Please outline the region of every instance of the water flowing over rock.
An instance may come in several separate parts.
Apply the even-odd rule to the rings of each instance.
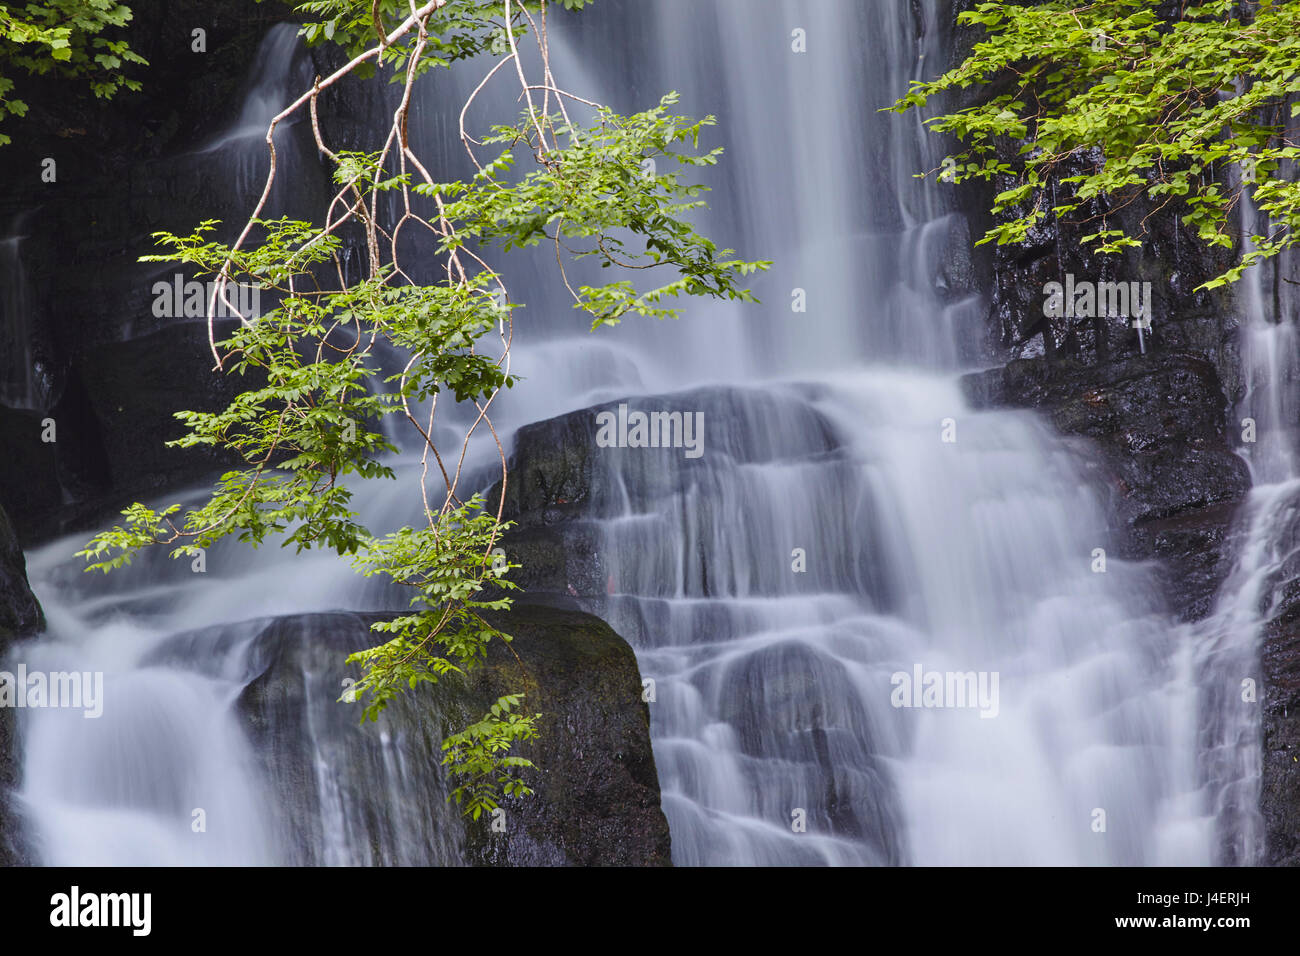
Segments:
[[[1196,809],[1194,684],[1185,647],[1162,621],[1157,582],[1145,569],[1117,561],[1106,576],[1088,569],[1092,546],[1107,546],[1105,502],[1071,450],[1024,413],[970,413],[954,383],[942,387],[929,377],[877,372],[869,379],[761,390],[706,390],[628,400],[639,409],[695,408],[720,424],[697,462],[671,449],[593,447],[600,405],[520,430],[513,453],[520,466],[506,505],[519,524],[506,546],[532,569],[529,588],[597,612],[629,636],[657,693],[650,712],[676,863],[1063,861],[1207,863],[1213,822]],[[929,669],[994,672],[1002,676],[1002,713],[986,722],[975,713],[918,713],[891,706],[891,676],[918,663]],[[1141,827],[1116,826],[1106,841],[1093,840],[1086,821],[1094,806],[1140,806]],[[1047,740],[1023,737],[1025,712],[1035,712],[1056,730]],[[945,412],[965,431],[950,445],[938,438]],[[1072,835],[1051,822],[1072,814],[1082,822]],[[808,835],[789,828],[795,811],[807,815]],[[978,806],[979,829],[967,825],[970,804]],[[1091,740],[1088,760],[1075,757],[1083,740]],[[941,796],[963,792],[961,807]]]
[[[168,573],[165,556],[154,556],[149,586],[109,595],[81,577],[58,542],[37,553],[35,576],[39,588],[57,588],[66,599],[53,607],[48,639],[14,645],[4,666],[48,673],[88,670],[104,674],[102,715],[88,720],[80,711],[54,708],[18,712],[23,772],[13,803],[22,825],[0,831],[23,842],[23,860],[60,865],[152,864],[661,865],[669,862],[669,844],[636,660],[627,644],[603,622],[578,612],[522,604],[501,621],[514,638],[513,653],[500,644],[466,683],[455,678],[399,696],[377,722],[361,725],[359,708],[338,702],[360,671],[343,663],[347,654],[375,643],[369,625],[380,613],[276,613],[348,592],[348,573],[327,558],[314,563],[322,589],[273,599],[278,583],[260,597],[249,581],[276,577],[277,555],[269,554],[241,576],[239,549],[213,552],[208,580],[196,586],[157,585]],[[505,801],[504,833],[493,829],[492,817],[469,824],[446,799],[450,789],[442,762],[442,738],[481,717],[500,695],[523,692],[528,712],[541,712],[540,738],[522,749],[537,765],[527,778],[535,796]],[[188,619],[214,622],[194,631],[176,627]],[[271,611],[271,617],[245,618],[255,606]],[[367,600],[354,589],[352,604]]]
[[[1163,589],[1173,607],[1188,620],[1203,618],[1229,569],[1224,540],[1229,523],[1251,484],[1247,464],[1235,454],[1226,432],[1226,397],[1213,365],[1196,353],[1158,352],[1148,357],[1134,357],[1100,366],[1071,361],[1016,360],[1003,367],[968,376],[962,383],[976,407],[1032,407],[1046,414],[1060,433],[1085,437],[1100,454],[1090,463],[1098,481],[1109,490],[1112,527],[1127,532],[1123,554],[1133,559],[1162,558]]]
[[[342,664],[347,654],[375,642],[367,627],[375,615],[321,614],[277,619],[261,625],[247,652],[252,678],[239,695],[237,709],[272,795],[271,842],[281,850],[277,861],[296,864],[448,865],[465,861],[517,865],[648,865],[668,862],[668,828],[659,807],[658,784],[636,662],[627,645],[602,622],[575,612],[524,606],[501,622],[514,637],[514,654],[496,644],[486,667],[464,684],[452,678],[432,694],[426,689],[396,698],[377,723],[358,726],[357,709],[338,706],[336,698],[359,672]],[[504,832],[493,832],[490,816],[476,822],[462,820],[454,804],[448,806],[446,776],[441,767],[443,737],[478,719],[500,695],[524,692],[526,709],[543,713],[539,741],[520,751],[539,767],[529,778],[534,796],[505,801]],[[180,635],[158,651],[157,658],[188,658],[195,648],[222,637],[220,633]]]

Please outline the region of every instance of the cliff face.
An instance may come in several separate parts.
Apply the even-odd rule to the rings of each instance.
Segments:
[[[1171,607],[1185,620],[1196,620],[1209,612],[1213,593],[1229,568],[1220,546],[1249,485],[1248,471],[1238,454],[1227,416],[1244,392],[1238,347],[1239,309],[1232,290],[1196,291],[1197,286],[1222,272],[1233,259],[1231,251],[1207,249],[1169,210],[1154,213],[1136,202],[1116,209],[1101,199],[1081,204],[1071,223],[1045,219],[1021,245],[982,247],[983,294],[988,304],[985,351],[991,370],[965,379],[967,395],[977,407],[1002,406],[1040,409],[1062,433],[1088,438],[1101,453],[1097,464],[1111,493],[1113,526],[1126,545],[1126,558],[1164,560]],[[1129,315],[1071,315],[1047,308],[1051,285],[1118,283],[1144,294],[1150,327],[1139,331]],[[1140,238],[1142,245],[1119,256],[1096,256],[1082,241],[1101,219]],[[1006,176],[986,189],[973,187],[962,197],[974,237],[997,223],[988,213],[993,195],[1013,185]],[[1100,161],[1100,156],[1082,156],[1061,173],[1066,177]],[[1019,144],[1007,144],[1002,158],[1011,161]],[[1057,183],[1058,200],[1069,190]]]
[[[1273,598],[1263,610],[1267,617],[1261,650],[1262,672],[1264,676],[1262,780],[1261,806],[1267,838],[1266,859],[1270,865],[1300,866],[1300,569],[1292,558],[1283,580],[1271,582]],[[1300,521],[1294,511],[1283,538],[1292,549],[1300,545]]]
[[[32,634],[44,628],[44,619],[40,605],[31,591],[27,580],[25,559],[15,531],[5,510],[0,506],[0,656],[14,639]]]
[[[25,288],[23,301],[7,303],[22,330],[0,330],[0,341],[22,338],[37,372],[27,401],[0,402],[0,496],[25,544],[95,524],[103,512],[207,475],[219,464],[209,455],[163,447],[183,432],[172,411],[221,407],[232,395],[231,384],[213,372],[205,322],[181,315],[156,315],[155,284],[186,270],[173,264],[141,263],[138,257],[160,251],[151,235],[158,230],[187,234],[202,217],[240,223],[251,211],[266,174],[261,163],[207,147],[239,119],[254,55],[269,26],[289,13],[288,6],[244,0],[178,0],[164,4],[134,4],[129,36],[133,47],[150,61],[139,73],[143,91],[120,93],[109,105],[62,79],[18,77],[16,93],[29,102],[29,115],[5,124],[14,142],[1,150],[0,236],[14,239],[13,260],[5,265]],[[304,192],[327,180],[313,162],[299,171]],[[204,52],[194,50],[193,30],[204,30]],[[54,161],[52,183],[41,178],[46,160]]]

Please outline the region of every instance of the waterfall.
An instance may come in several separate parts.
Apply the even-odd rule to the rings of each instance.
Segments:
[[[744,250],[778,261],[761,288],[766,305],[734,323],[728,309],[697,305],[667,342],[642,332],[638,406],[650,411],[700,355],[691,336],[706,336],[711,390],[676,396],[672,407],[703,411],[708,445],[699,461],[628,448],[599,456],[601,552],[611,595],[593,603],[636,647],[644,675],[657,681],[651,727],[678,864],[909,863],[1195,864],[1209,862],[1214,826],[1196,775],[1197,695],[1193,637],[1171,626],[1146,569],[1114,562],[1096,574],[1092,557],[1104,541],[1105,516],[1076,454],[1027,414],[970,412],[953,380],[980,337],[980,311],[952,267],[968,237],[939,188],[918,186],[911,174],[939,163],[917,124],[875,112],[945,54],[945,4],[721,3],[669,3],[584,18],[578,38],[601,52],[602,88],[580,93],[617,99],[623,83],[641,90],[678,89],[692,111],[717,113],[727,152],[707,225]],[[1000,712],[893,707],[893,676],[922,671],[998,675]],[[619,41],[627,18],[650,43]],[[807,292],[807,313],[791,312],[792,289]]]
[[[1247,269],[1240,281],[1239,298],[1243,317],[1241,359],[1245,390],[1233,416],[1243,438],[1240,450],[1252,473],[1252,490],[1236,522],[1233,540],[1235,564],[1220,590],[1213,614],[1192,628],[1197,638],[1200,684],[1209,689],[1202,719],[1202,775],[1213,812],[1220,823],[1216,848],[1219,861],[1233,865],[1259,863],[1265,850],[1260,804],[1262,738],[1260,712],[1264,700],[1259,649],[1264,630],[1295,579],[1300,548],[1295,532],[1300,523],[1300,462],[1297,458],[1296,433],[1300,412],[1296,399],[1300,362],[1295,321],[1296,305],[1289,281],[1281,281],[1283,270],[1290,268],[1291,255],[1286,254]],[[1244,192],[1240,216],[1243,254],[1253,250],[1252,234],[1266,234],[1268,219],[1256,210],[1248,192]]]
[[[200,146],[191,156],[195,165],[212,164],[213,173],[223,181],[237,200],[250,211],[264,187],[269,165],[265,136],[271,120],[288,105],[290,94],[311,86],[312,69],[298,38],[298,25],[291,23],[281,23],[271,27],[255,53],[252,72],[246,84],[239,114],[229,126]],[[301,119],[297,115],[276,128],[277,162],[293,169],[304,154],[293,137],[285,134]],[[286,192],[285,177],[281,177],[271,197],[283,203]]]
[[[22,248],[25,237],[22,231],[27,217],[21,214],[12,225],[10,234],[0,239],[0,405],[23,409],[38,409],[43,407],[42,383],[32,347],[32,330],[36,324],[35,310],[37,305],[33,297]]]
[[[724,162],[707,173],[712,207],[701,226],[722,244],[777,263],[754,283],[764,305],[692,302],[680,323],[633,322],[589,336],[542,259],[524,290],[514,364],[528,378],[502,401],[501,431],[610,399],[704,415],[703,455],[689,459],[678,449],[600,449],[592,515],[608,593],[582,597],[634,645],[643,674],[655,682],[651,732],[677,864],[1209,864],[1214,853],[1218,804],[1203,783],[1199,633],[1174,626],[1146,568],[1108,559],[1105,514],[1080,452],[1028,413],[971,411],[956,380],[978,357],[984,317],[963,259],[967,224],[940,187],[912,177],[940,159],[915,118],[880,113],[915,77],[935,74],[948,54],[949,3],[917,0],[605,0],[577,17],[556,17],[553,58],[561,84],[627,112],[678,89],[683,113],[718,115]],[[343,565],[325,556],[247,555],[230,544],[214,550],[203,575],[154,555],[105,583],[78,578],[65,540],[31,555],[33,584],[51,619],[48,635],[14,650],[32,667],[103,670],[107,707],[98,722],[49,710],[24,714],[23,814],[41,862],[455,862],[459,851],[446,818],[405,814],[410,802],[442,805],[443,784],[398,714],[381,728],[342,730],[308,662],[295,689],[313,701],[285,733],[313,799],[293,826],[257,742],[235,720],[265,662],[274,615],[380,606]],[[414,105],[411,136],[454,176],[464,172],[450,104],[474,82],[453,73]],[[899,682],[916,674],[958,675],[995,692],[982,706],[926,707]],[[365,491],[361,505],[378,527],[406,520],[411,474],[395,487]],[[248,110],[260,116],[280,100],[256,82]],[[481,111],[515,106],[509,92],[485,94]],[[190,828],[195,809],[205,809],[210,829],[200,840]],[[243,119],[225,139],[243,141]]]
[[[1155,587],[1143,569],[1112,562],[1104,575],[1089,566],[1105,518],[1072,453],[1033,419],[1017,413],[969,414],[950,380],[878,370],[789,391],[774,408],[771,392],[729,398],[698,403],[718,426],[700,463],[612,455],[598,483],[605,491],[602,554],[610,571],[609,619],[637,648],[644,674],[658,683],[652,728],[677,863],[1205,864],[1212,827],[1195,794],[1195,691],[1188,644],[1149,598]],[[892,674],[926,671],[997,674],[1000,700],[987,720],[973,709],[910,710],[892,706]],[[940,441],[940,421],[952,414],[960,431],[954,444]],[[790,828],[796,810],[807,815],[807,833]],[[1096,810],[1107,811],[1106,832],[1092,830]],[[796,547],[807,557],[807,572],[793,571]]]

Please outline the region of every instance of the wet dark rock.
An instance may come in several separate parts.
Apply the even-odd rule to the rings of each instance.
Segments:
[[[18,808],[11,795],[20,781],[20,769],[17,757],[19,744],[15,712],[12,708],[0,708],[0,867],[22,865],[30,862],[30,855],[21,838],[22,827],[18,819]]]
[[[25,559],[14,530],[4,509],[0,507],[0,656],[14,639],[36,633],[44,628],[44,619],[41,607],[31,590],[27,581]]]
[[[1153,557],[1160,561],[1157,571],[1167,603],[1181,621],[1194,621],[1206,617],[1214,608],[1219,589],[1232,569],[1235,558],[1233,531],[1240,507],[1238,501],[1230,500],[1183,512],[1170,517],[1153,519],[1132,528],[1133,550],[1129,553],[1136,558]]]
[[[1265,827],[1265,864],[1275,866],[1300,866],[1300,832],[1295,824],[1300,818],[1300,723],[1294,715],[1300,712],[1300,627],[1293,620],[1286,625],[1271,625],[1266,629],[1261,660],[1265,674],[1261,795],[1260,807]]]
[[[473,676],[469,689],[478,716],[494,698],[524,688],[527,708],[541,712],[540,738],[529,755],[542,769],[535,796],[506,805],[513,819],[522,823],[520,831],[497,836],[484,827],[470,827],[470,850],[480,863],[518,865],[560,864],[641,866],[670,864],[670,842],[649,735],[649,710],[642,698],[641,678],[633,651],[608,625],[596,618],[571,611],[520,605],[508,616],[496,619],[512,636],[517,659],[502,648],[495,648],[488,668]]]
[[[0,506],[9,509],[13,516],[13,524],[18,535],[30,540],[38,529],[56,513],[63,500],[57,442],[51,443],[42,440],[43,424],[48,415],[38,412],[0,407],[0,495]]]
[[[940,267],[935,279],[935,287],[942,301],[951,303],[979,293],[981,284],[980,272],[982,253],[974,248],[968,218],[961,216],[953,216],[944,234],[944,247],[939,257]]]
[[[1300,866],[1300,750],[1300,589],[1292,582],[1279,613],[1269,621],[1264,630],[1261,657],[1264,680],[1262,687],[1262,790],[1260,807],[1266,829],[1265,862],[1270,865]]]
[[[595,409],[587,409],[525,426],[515,434],[505,489],[503,518],[515,524],[502,543],[510,562],[521,566],[510,575],[528,599],[577,608],[577,596],[604,592],[604,574],[599,555],[599,531],[589,519],[600,489],[593,484],[595,473]],[[486,496],[493,505],[501,501],[501,481],[496,482]]]
[[[1085,457],[1108,492],[1113,524],[1127,546],[1125,558],[1159,558],[1170,606],[1188,621],[1205,615],[1231,563],[1223,548],[1236,508],[1250,487],[1248,468],[1232,450],[1226,430],[1226,398],[1213,365],[1195,353],[1161,352],[1098,365],[1025,358],[962,380],[974,406],[1034,408],[1045,414],[1061,433],[1088,439],[1091,447]]]
[[[31,591],[27,581],[24,556],[4,509],[0,507],[0,667],[13,640],[36,633],[44,628],[44,617],[39,603]],[[13,823],[9,794],[18,781],[17,744],[15,711],[10,708],[0,708],[0,865],[11,865],[23,861],[23,853],[17,842],[17,828]]]
[[[624,514],[626,489],[634,489],[637,501],[665,501],[690,488],[707,474],[702,458],[687,457],[682,449],[672,449],[652,461],[647,448],[598,448],[596,416],[627,403],[628,411],[702,413],[705,424],[705,446],[709,458],[724,456],[739,464],[794,458],[827,458],[840,453],[839,442],[831,425],[810,406],[806,389],[777,390],[728,387],[708,387],[665,395],[643,396],[603,403],[525,426],[515,434],[502,517],[516,524],[503,543],[511,561],[524,565],[512,577],[531,598],[571,606],[580,596],[583,609],[599,614],[609,584],[599,552],[598,520]],[[493,505],[501,494],[498,481],[486,495]]]
[[[1300,866],[1300,684],[1300,501],[1293,500],[1290,509],[1281,512],[1287,524],[1273,539],[1280,553],[1288,555],[1262,584],[1259,612],[1265,622],[1261,633],[1260,652],[1261,676],[1260,686],[1262,765],[1260,808],[1265,828],[1265,863],[1269,865]]]
[[[46,412],[0,409],[0,438],[9,458],[0,468],[0,499],[11,507],[20,537],[29,544],[68,531],[88,530],[102,522],[103,514],[210,476],[237,460],[206,448],[178,449],[165,444],[184,435],[186,428],[173,414],[181,410],[214,411],[223,408],[251,380],[214,371],[205,323],[190,323],[164,328],[141,337],[100,345],[92,359],[77,358],[68,372],[62,397]],[[55,442],[44,441],[48,422],[53,422]],[[219,323],[218,336],[229,329],[225,323]]]
[[[983,290],[989,306],[987,353],[1003,360],[1043,356],[1097,365],[1146,351],[1175,350],[1199,352],[1215,366],[1231,400],[1240,398],[1235,338],[1238,312],[1233,288],[1200,289],[1201,284],[1223,272],[1235,259],[1234,249],[1208,249],[1181,220],[1186,210],[1173,206],[1154,212],[1143,203],[1111,204],[1102,198],[1085,201],[1064,221],[1049,215],[1034,226],[1023,243],[984,246],[988,271]],[[1151,283],[1151,328],[1139,336],[1129,317],[1045,316],[1046,283],[1065,283],[1069,274],[1078,282]],[[1024,204],[994,218],[990,213],[995,195],[1019,183],[1006,175],[989,184],[971,183],[960,187],[973,238],[980,238],[991,228],[1024,215],[1032,206]],[[1061,204],[1071,200],[1073,187],[1059,180],[1092,172],[1104,161],[1098,151],[1073,155],[1059,167],[1058,178],[1048,186],[1048,201]],[[1098,255],[1083,237],[1096,232],[1103,221],[1108,229],[1122,229],[1142,243],[1117,255]],[[1007,90],[977,86],[958,97],[957,108]],[[999,158],[1014,165],[1020,161],[1018,141],[1004,141],[999,146]]]
[[[1041,409],[1063,434],[1088,437],[1114,455],[1113,463],[1123,487],[1116,485],[1122,515],[1132,524],[1169,517],[1193,508],[1239,499],[1250,486],[1245,463],[1232,452],[1226,429],[1227,402],[1213,365],[1194,353],[1160,353],[1146,357],[1135,356],[1101,366],[1019,359],[1001,368],[969,376],[963,380],[969,397],[977,407],[1016,407]]]
[[[214,411],[225,407],[239,392],[252,385],[249,379],[216,372],[205,322],[171,326],[129,341],[106,344],[99,351],[100,359],[84,368],[85,388],[105,450],[106,486],[137,496],[153,494],[209,475],[232,460],[204,450],[168,448],[165,444],[186,434],[186,427],[174,416],[177,410]],[[218,323],[217,338],[229,333],[229,323]]]

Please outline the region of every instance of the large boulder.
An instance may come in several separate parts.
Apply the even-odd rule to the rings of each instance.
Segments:
[[[715,386],[606,402],[527,425],[514,435],[503,505],[503,518],[515,524],[503,543],[511,562],[523,565],[510,576],[534,599],[604,614],[603,599],[616,588],[600,552],[602,541],[601,523],[624,513],[628,496],[640,501],[663,501],[720,479],[707,462],[723,459],[737,468],[788,459],[827,460],[844,453],[831,422],[814,407],[815,385],[766,388]],[[630,412],[700,414],[707,427],[707,453],[691,458],[684,448],[667,455],[645,455],[637,448],[600,448],[597,420],[603,412],[617,416],[622,405]],[[485,496],[492,507],[502,500],[499,480]]]
[[[601,620],[577,612],[521,605],[497,622],[515,638],[509,649],[496,641],[485,664],[465,679],[446,678],[435,688],[424,685],[398,696],[375,723],[361,724],[359,709],[338,702],[347,678],[359,678],[359,669],[343,664],[348,653],[375,643],[369,624],[379,616],[342,613],[302,615],[179,636],[159,658],[182,654],[191,659],[195,644],[251,639],[249,682],[237,703],[270,786],[277,843],[289,862],[305,865],[353,862],[381,864],[667,865],[670,859],[668,826],[663,814],[640,677],[631,648]],[[493,829],[493,819],[467,820],[447,801],[448,783],[442,765],[441,739],[483,716],[499,696],[523,692],[525,711],[542,713],[538,739],[519,748],[537,767],[525,777],[536,793],[530,797],[504,801],[504,831]]]

